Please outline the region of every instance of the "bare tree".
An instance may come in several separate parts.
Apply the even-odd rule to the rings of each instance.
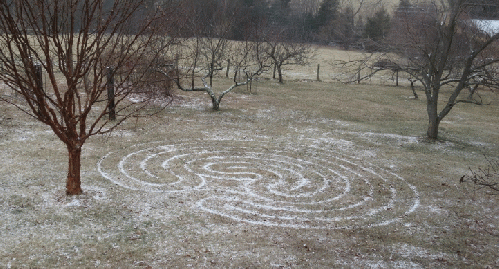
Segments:
[[[1,100],[8,102],[37,120],[49,126],[54,133],[67,147],[69,158],[69,165],[65,191],[69,195],[77,195],[82,193],[80,176],[80,158],[83,145],[90,136],[109,132],[147,104],[147,96],[137,92],[130,78],[137,66],[148,65],[147,59],[154,59],[155,55],[148,55],[148,45],[156,36],[156,30],[163,29],[158,23],[159,14],[155,8],[153,13],[145,13],[144,0],[104,1],[99,0],[14,0],[0,2],[0,75],[0,79],[21,98],[2,96]],[[114,88],[115,92],[108,95],[106,84],[108,74],[107,70],[121,73],[123,79],[115,81]],[[113,102],[116,109],[117,120],[113,121],[106,117],[107,109]],[[47,77],[47,82],[41,83],[41,72]],[[128,98],[135,94],[133,101]]]
[[[178,75],[174,79],[178,88],[183,91],[190,92],[195,91],[206,92],[212,101],[212,106],[213,110],[219,110],[221,102],[224,96],[239,86],[247,85],[256,77],[268,70],[270,64],[262,48],[263,44],[259,42],[252,42],[248,41],[242,42],[237,42],[233,41],[230,45],[225,44],[222,51],[212,54],[207,54],[222,59],[216,54],[222,54],[226,56],[233,55],[232,61],[238,69],[234,69],[244,74],[241,80],[238,80],[237,72],[234,77],[233,84],[228,88],[220,93],[214,90],[211,79],[214,71],[219,69],[212,69],[218,65],[219,60],[215,61],[210,57],[207,58],[208,67],[200,72],[200,76],[195,76],[202,82],[202,86],[194,86],[194,75],[191,79],[192,83],[191,87],[185,87],[181,81],[181,77],[189,77],[191,74],[183,74],[180,68],[176,74]],[[172,76],[166,70],[158,69],[157,71],[168,77]],[[190,48],[196,50],[202,48],[196,44]],[[195,68],[191,66],[186,71],[190,73]],[[196,55],[202,54],[199,52],[189,52]],[[232,48],[233,52],[228,51]],[[193,60],[191,63],[198,62]],[[210,78],[209,82],[206,80]],[[212,63],[216,62],[216,65]]]
[[[359,84],[363,81],[371,80],[377,73],[389,71],[396,80],[397,78],[397,72],[400,71],[400,66],[389,58],[386,53],[376,53],[370,52],[368,53],[364,53],[355,59],[343,60],[337,60],[332,62],[332,67],[338,70],[338,71],[335,75],[334,79],[340,82],[347,83],[357,83]]]
[[[223,64],[229,50],[229,37],[231,28],[230,25],[221,25],[223,26],[217,27],[220,32],[212,33],[214,34],[207,37],[199,38],[201,37],[196,37],[196,46],[192,49],[197,56],[201,58],[201,62],[205,65],[200,67],[209,79],[209,84],[211,88],[213,84],[213,78],[217,73],[223,69]]]
[[[445,0],[440,3],[423,4],[413,7],[402,14],[407,17],[394,21],[394,27],[390,37],[390,41],[402,59],[394,59],[402,68],[423,85],[427,102],[427,111],[429,122],[427,133],[427,137],[431,139],[437,139],[440,121],[459,103],[471,102],[465,98],[459,98],[462,91],[483,85],[498,87],[496,65],[499,60],[499,56],[496,52],[498,47],[499,33],[490,34],[483,31],[466,15],[473,1],[465,0],[452,0],[450,6]],[[443,108],[439,110],[438,106],[441,95],[443,89],[451,91]]]
[[[177,53],[178,63],[174,78],[168,69],[158,67],[155,71],[174,80],[178,88],[183,91],[197,91],[206,92],[212,101],[212,109],[219,110],[223,97],[237,87],[248,84],[256,77],[268,69],[269,63],[262,47],[262,43],[249,41],[253,39],[252,29],[245,29],[243,36],[245,41],[233,41],[229,40],[235,25],[246,16],[237,6],[230,6],[226,3],[221,3],[218,10],[206,11],[205,21],[201,22],[187,15],[187,21],[185,26],[191,34],[178,48]],[[223,69],[225,64],[228,60],[232,62],[237,72],[244,73],[244,76],[234,76],[233,84],[228,88],[222,91],[217,91],[213,81],[214,76]],[[189,86],[182,82],[186,78],[190,80]],[[213,4],[212,9],[218,6]],[[207,28],[205,24],[210,24]]]
[[[312,49],[311,45],[305,43],[293,42],[291,40],[287,35],[286,30],[281,30],[271,29],[264,38],[265,42],[265,52],[268,58],[271,60],[274,67],[278,74],[278,79],[279,83],[283,83],[282,67],[288,65],[306,65],[309,59],[312,55]],[[274,77],[275,79],[275,72]]]

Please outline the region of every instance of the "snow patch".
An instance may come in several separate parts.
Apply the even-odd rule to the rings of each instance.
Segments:
[[[74,198],[72,202],[71,200],[71,202],[66,204],[65,206],[68,207],[78,207],[82,206],[82,204],[80,200],[76,198]]]
[[[490,35],[493,35],[499,33],[499,20],[471,20],[479,29],[486,33]]]

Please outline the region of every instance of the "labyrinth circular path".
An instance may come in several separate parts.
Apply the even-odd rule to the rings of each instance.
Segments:
[[[342,154],[332,145],[305,141],[301,143],[281,143],[265,141],[224,141],[200,140],[196,141],[172,143],[159,142],[137,145],[123,151],[109,153],[98,162],[98,169],[104,177],[121,186],[133,190],[151,192],[178,193],[190,194],[190,197],[200,197],[196,204],[197,209],[235,220],[259,225],[302,228],[328,228],[369,227],[385,225],[400,221],[418,207],[419,200],[416,188],[397,175],[360,159]]]

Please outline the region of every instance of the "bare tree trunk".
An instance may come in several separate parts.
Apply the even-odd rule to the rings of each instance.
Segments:
[[[220,104],[219,100],[216,99],[218,98],[212,97],[212,105],[213,105],[212,107],[214,111],[218,111],[220,108]]]
[[[210,82],[210,87],[214,86],[213,85],[213,79],[214,65],[213,61],[210,65],[210,76],[209,74]]]
[[[199,40],[200,39],[196,38],[197,46],[196,44],[195,55],[191,73],[191,87],[194,88],[195,86],[195,70],[197,66],[197,63],[199,51]]]
[[[413,95],[415,99],[419,99],[419,97],[415,89],[414,85],[414,81],[413,80],[409,81],[411,82],[411,88]]]
[[[474,86],[473,87],[469,86],[469,91],[468,100],[471,101],[473,100],[473,96],[478,88],[479,86],[478,84]]]
[[[438,130],[440,121],[437,119],[430,119],[428,128],[427,135],[429,139],[436,140],[438,137]]]
[[[430,100],[427,100],[427,111],[429,119],[429,123],[427,133],[427,137],[430,139],[435,140],[438,138],[438,134],[439,126],[441,119],[439,118],[437,105],[437,101],[432,99],[428,99]]]
[[[248,77],[248,74],[247,77],[247,81],[249,81],[249,93],[252,93],[252,83],[253,79]]]
[[[81,152],[81,146],[74,146],[68,145],[69,162],[68,175],[67,177],[66,192],[67,195],[78,195],[82,193],[80,177]]]

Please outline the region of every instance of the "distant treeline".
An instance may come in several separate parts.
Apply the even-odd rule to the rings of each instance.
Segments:
[[[326,44],[333,43],[346,47],[353,45],[360,40],[369,40],[378,41],[383,39],[391,27],[391,21],[396,14],[390,14],[382,5],[366,12],[361,12],[352,6],[342,5],[342,0],[311,0],[305,1],[277,0],[145,0],[137,10],[134,17],[129,19],[133,21],[129,30],[134,31],[133,25],[139,26],[150,16],[156,12],[173,9],[178,10],[174,18],[167,18],[168,27],[168,34],[183,37],[203,36],[216,37],[222,37],[235,40],[261,39],[272,35],[279,36],[279,40],[288,41],[309,42]],[[472,18],[481,19],[499,19],[499,0],[469,0],[468,13]],[[102,11],[107,12],[120,12],[112,9],[116,0],[86,0],[90,1],[102,1]],[[418,2],[407,0],[401,0],[397,10],[407,10]],[[77,19],[68,31],[79,31],[80,27]],[[54,27],[69,27],[68,23],[62,19]],[[460,0],[448,0],[451,6]],[[80,0],[78,6],[83,7],[86,1]],[[42,0],[47,4],[60,1]],[[16,1],[12,1],[13,9]],[[81,11],[81,17],[86,14]]]
[[[342,0],[314,0],[302,1],[280,0],[169,0],[158,1],[150,0],[149,7],[174,5],[181,3],[183,15],[187,17],[178,34],[189,37],[190,36],[204,35],[214,37],[222,35],[230,39],[238,40],[247,39],[248,37],[257,38],[271,34],[278,35],[282,39],[305,42],[324,43],[335,43],[347,47],[362,39],[369,39],[377,41],[385,37],[391,26],[390,21],[395,14],[391,14],[381,5],[374,8],[365,6],[371,12],[361,12],[352,6],[342,4]],[[499,0],[469,0],[468,14],[474,18],[485,19],[499,19]],[[401,0],[399,9],[418,5],[419,1]],[[448,0],[451,5],[458,0]]]

